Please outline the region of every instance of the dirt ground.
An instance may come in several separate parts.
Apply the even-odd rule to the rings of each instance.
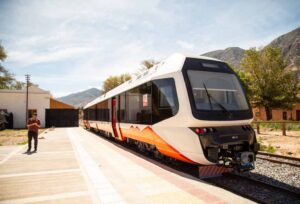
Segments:
[[[280,131],[260,130],[261,134],[257,134],[258,139],[262,144],[267,146],[269,145],[273,146],[276,150],[275,154],[277,154],[289,156],[298,157],[300,158],[300,131],[287,131],[287,136],[282,136],[282,132]]]
[[[12,129],[8,129],[0,131],[0,146],[9,145],[19,145],[26,144],[27,142],[27,129],[16,129],[10,130]],[[39,131],[39,135],[41,133],[46,129],[40,129]]]

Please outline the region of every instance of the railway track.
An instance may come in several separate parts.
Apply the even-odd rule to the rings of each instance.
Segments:
[[[275,163],[284,164],[293,166],[298,167],[300,167],[300,158],[293,157],[280,155],[273,154],[269,153],[259,152],[258,153],[256,156],[256,158],[269,161]]]
[[[202,179],[201,180],[210,184],[215,185],[224,189],[232,192],[239,195],[247,198],[258,203],[262,203],[266,204],[273,203],[300,203],[300,196],[299,192],[297,192],[274,185],[270,184],[269,183],[245,176],[241,174],[231,173],[226,173],[222,175],[224,176]],[[136,147],[120,143],[110,138],[102,137],[103,139],[108,140],[112,142],[121,148],[125,148],[132,153],[159,166],[163,168],[179,174],[185,175],[189,175],[196,179],[200,180],[198,177],[198,167],[194,165],[180,164],[176,165],[159,160],[149,155],[139,151]]]
[[[299,203],[300,197],[300,193],[296,192],[274,185],[261,181],[238,174],[234,173],[227,173],[220,177],[211,178],[203,179],[206,181],[222,188],[230,191],[247,198],[258,203],[268,204],[273,203]]]

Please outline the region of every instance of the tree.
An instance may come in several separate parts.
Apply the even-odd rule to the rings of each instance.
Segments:
[[[159,63],[159,62],[152,59],[148,59],[150,60],[145,60],[141,62],[141,66],[135,74],[135,75],[139,75],[147,70],[151,68],[157,64]]]
[[[1,62],[0,65],[0,89],[14,89],[18,90],[23,88],[27,86],[26,85],[24,82],[18,81],[15,79],[13,74],[9,72],[6,68],[1,65]],[[0,61],[4,62],[3,61],[7,58],[7,55],[3,46],[0,43]],[[29,86],[33,85],[31,84],[33,83],[29,83]]]
[[[229,63],[228,64],[239,77],[242,83],[243,87],[245,90],[248,97],[250,97],[248,96],[252,94],[250,92],[249,85],[248,87],[249,82],[244,71],[244,70],[239,69],[233,65]]]
[[[117,76],[111,76],[109,77],[104,81],[102,89],[104,93],[108,92],[110,90],[131,79],[131,75],[127,73],[126,74],[122,74]]]
[[[12,74],[0,64],[0,89],[6,89],[10,88],[10,87],[13,83],[14,82],[14,78]],[[6,58],[7,56],[4,48],[0,43],[0,60],[3,62]]]
[[[245,76],[248,86],[249,92],[249,96],[251,101],[254,106],[263,106],[266,112],[267,120],[272,120],[272,109],[276,108],[280,108],[289,109],[293,107],[295,103],[300,102],[298,97],[300,89],[299,80],[293,73],[290,69],[286,69],[287,65],[281,53],[280,49],[268,46],[263,49],[259,50],[255,48],[246,51],[243,60],[242,58],[241,66],[245,74]]]
[[[0,43],[0,60],[3,61],[5,60],[7,56],[4,48]]]

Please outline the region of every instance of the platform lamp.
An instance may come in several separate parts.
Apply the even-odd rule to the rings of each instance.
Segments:
[[[25,127],[27,125],[28,121],[28,102],[29,94],[28,90],[30,81],[30,75],[28,74],[25,75],[26,85],[26,123]]]

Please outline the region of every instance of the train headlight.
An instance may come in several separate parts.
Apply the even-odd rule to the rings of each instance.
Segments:
[[[215,132],[215,128],[209,127],[211,128],[189,128],[191,129],[197,134],[199,135],[204,134],[211,133]]]

